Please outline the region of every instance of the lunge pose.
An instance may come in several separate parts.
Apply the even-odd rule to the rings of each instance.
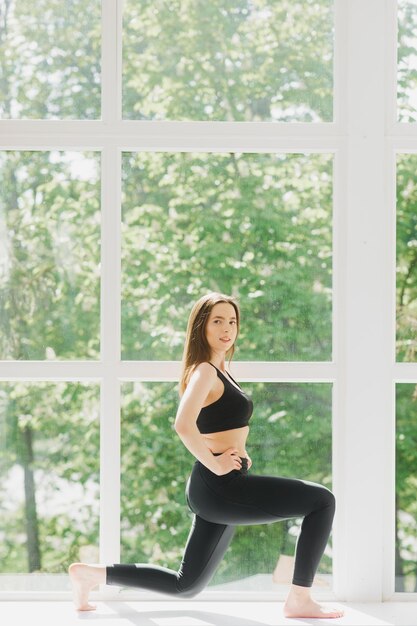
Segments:
[[[235,298],[215,292],[202,297],[194,304],[188,322],[179,392],[181,397],[175,421],[175,430],[185,446],[196,459],[185,486],[186,501],[194,516],[179,569],[175,571],[160,566],[142,563],[105,565],[71,564],[69,570],[77,610],[90,610],[96,608],[87,601],[90,590],[98,584],[116,585],[146,589],[173,596],[187,598],[195,596],[205,588],[211,580],[231,541],[237,525],[252,525],[277,522],[296,517],[304,517],[296,545],[294,570],[291,587],[284,606],[284,616],[289,617],[341,617],[345,611],[317,604],[310,596],[310,589],[330,534],[335,511],[335,497],[325,486],[305,480],[277,476],[252,474],[249,470],[253,464],[245,448],[253,409],[253,402],[225,368],[225,357],[232,358],[240,324],[240,310]]]

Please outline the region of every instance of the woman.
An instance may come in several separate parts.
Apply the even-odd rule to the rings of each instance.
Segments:
[[[232,539],[236,525],[269,523],[302,516],[304,520],[297,541],[294,573],[289,594],[284,605],[284,617],[341,617],[345,612],[317,604],[310,596],[310,588],[329,536],[335,511],[335,498],[330,490],[316,483],[298,479],[250,474],[251,460],[245,449],[253,403],[225,368],[225,357],[234,355],[234,345],[239,331],[240,313],[237,301],[232,297],[214,292],[200,298],[195,304],[189,317],[180,384],[180,401],[175,421],[176,432],[186,447],[196,459],[186,485],[185,493],[188,505],[195,515],[178,572],[157,565],[139,564],[117,564],[105,566],[74,563],[68,568],[78,610],[90,610],[97,607],[88,603],[89,590],[99,584],[137,587],[183,598],[193,597],[205,588],[213,576]]]

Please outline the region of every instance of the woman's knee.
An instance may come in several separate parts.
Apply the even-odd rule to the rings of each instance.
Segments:
[[[177,582],[177,596],[185,598],[190,598],[194,597],[200,593],[207,585],[203,582],[194,581],[196,582],[186,587],[182,586],[181,582]]]
[[[332,491],[325,486],[321,485],[319,491],[316,502],[318,506],[323,507],[327,507],[332,508],[334,511],[336,506],[336,501],[335,496]]]

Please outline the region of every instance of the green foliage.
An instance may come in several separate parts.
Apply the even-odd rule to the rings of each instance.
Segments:
[[[397,361],[415,362],[417,358],[417,187],[416,170],[417,160],[415,155],[411,154],[397,155],[397,261],[396,265],[397,269]]]
[[[89,0],[87,10],[85,0],[39,0],[32,2],[25,0],[0,0],[1,25],[0,30],[0,76],[2,88],[0,92],[0,114],[2,118],[47,119],[100,119],[101,77],[101,0]]]
[[[28,572],[28,553],[37,547],[27,533],[29,505],[34,505],[35,514],[29,518],[32,530],[37,532],[41,557],[33,571],[60,572],[66,571],[69,557],[77,556],[80,546],[98,544],[99,515],[99,389],[96,384],[15,382],[0,384],[0,399],[1,453],[0,473],[1,477],[0,504],[2,511],[1,531],[4,538],[0,545],[0,572]],[[25,487],[24,473],[33,476],[35,488],[34,495]],[[31,451],[26,446],[28,431],[31,435]]]
[[[2,258],[0,277],[0,351],[1,359],[90,359],[99,357],[100,249],[99,155],[93,153],[9,151],[0,154],[0,212],[5,226],[4,245],[7,255]]]
[[[396,388],[396,481],[396,526],[397,530],[396,539],[396,591],[404,591],[415,592],[417,588],[417,505],[415,496],[417,485],[416,461],[417,439],[417,433],[415,421],[417,397],[417,389],[414,384],[404,383],[397,383]]]
[[[417,84],[417,70],[415,69],[416,57],[416,42],[415,35],[417,27],[417,6],[414,0],[398,0],[398,46],[397,57],[398,61],[397,74],[398,87],[397,92],[398,122],[413,122],[417,121],[417,112],[415,104],[415,95]]]
[[[173,0],[168,3],[161,0],[129,0],[125,3],[123,27],[123,107],[124,119],[143,119],[247,121],[275,120],[307,122],[332,121],[333,5],[332,0],[306,0],[296,3],[289,0],[210,0]]]
[[[204,154],[128,153],[123,159],[123,217],[122,346],[124,359],[181,360],[187,318],[193,302],[207,291],[214,290],[234,294],[241,301],[243,322],[237,349],[240,360],[331,360],[332,208],[332,158],[325,154]]]

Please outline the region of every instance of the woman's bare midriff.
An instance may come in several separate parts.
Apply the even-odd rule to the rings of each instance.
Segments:
[[[249,431],[249,426],[245,426],[243,427],[214,433],[204,434],[202,435],[208,447],[212,453],[224,453],[228,448],[233,447],[237,449],[239,456],[245,457],[245,449],[246,441]]]

